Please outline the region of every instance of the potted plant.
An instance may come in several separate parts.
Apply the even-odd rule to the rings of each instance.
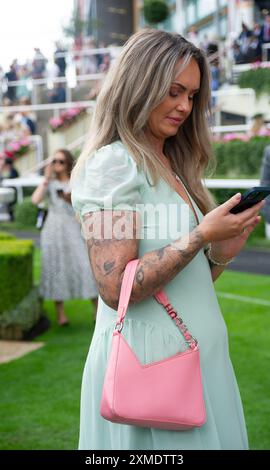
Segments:
[[[143,9],[144,17],[147,23],[151,25],[155,25],[155,24],[163,22],[168,18],[169,14],[169,8],[165,0],[145,0]]]

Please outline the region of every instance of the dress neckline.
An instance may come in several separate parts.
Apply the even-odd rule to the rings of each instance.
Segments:
[[[194,202],[189,193],[185,185],[180,177],[172,170],[171,169],[171,173],[174,177],[182,186],[189,202],[189,204],[188,204],[192,212],[197,223],[198,226],[199,224],[199,219],[197,213],[197,212],[194,206]],[[187,203],[183,197],[179,193],[179,192],[169,185],[168,185],[177,195],[183,201],[187,204]]]
[[[189,193],[181,178],[171,169],[169,171],[176,180],[181,183],[186,194],[188,201],[189,199],[189,205],[185,200],[185,199],[181,196],[177,190],[176,190],[170,185],[162,178],[163,180],[167,185],[184,203],[188,204],[191,211],[195,219],[197,224],[199,225],[199,220],[196,209],[195,210],[194,203],[195,203],[189,194]],[[115,141],[111,144],[116,144],[121,146],[122,147],[127,151],[127,150],[124,145],[120,139],[119,139]]]

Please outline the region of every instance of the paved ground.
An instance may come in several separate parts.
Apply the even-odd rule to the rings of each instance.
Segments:
[[[16,341],[8,341],[0,340],[0,364],[9,362],[15,359],[19,358],[23,356],[44,346],[45,342],[38,342],[32,343],[34,342]]]
[[[258,249],[246,249],[239,254],[234,262],[230,264],[230,269],[236,271],[251,273],[270,275],[270,251],[265,251]]]
[[[14,234],[17,238],[22,239],[30,239],[34,241],[36,247],[40,247],[40,234],[39,232],[35,232],[17,231],[19,232],[13,231],[12,234]]]
[[[260,249],[246,249],[241,252],[238,256],[234,262],[229,265],[229,269],[236,271],[269,275],[270,275],[270,251],[264,251]],[[33,239],[37,247],[40,247],[40,232],[14,232],[14,235],[19,238],[26,239]]]

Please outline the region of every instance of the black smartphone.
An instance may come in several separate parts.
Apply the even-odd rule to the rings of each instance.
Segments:
[[[64,192],[63,189],[57,189],[57,193],[60,198],[62,196]]]
[[[241,212],[251,207],[261,201],[269,195],[270,195],[270,186],[266,186],[268,187],[254,187],[242,194],[242,196],[240,202],[234,207],[230,210],[231,213],[236,214]]]

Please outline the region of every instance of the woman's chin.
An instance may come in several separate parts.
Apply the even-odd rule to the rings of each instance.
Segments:
[[[176,128],[168,130],[167,130],[166,134],[166,138],[168,138],[176,135],[179,129],[180,128]]]

